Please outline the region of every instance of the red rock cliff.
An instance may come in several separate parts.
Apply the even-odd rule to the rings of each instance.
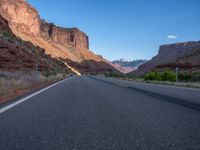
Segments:
[[[109,62],[102,58],[96,55],[91,51],[89,49],[89,43],[88,36],[77,28],[64,28],[58,27],[52,24],[47,23],[42,20],[41,19],[36,9],[31,6],[24,0],[0,0],[0,15],[8,22],[9,26],[14,34],[20,38],[25,41],[29,41],[35,45],[45,49],[45,53],[50,55],[54,58],[60,59],[60,61],[81,63],[87,61],[88,69],[89,71],[91,67],[90,62],[102,62],[106,63],[109,69],[110,65]],[[93,70],[98,70],[98,63],[97,65],[93,66]]]
[[[0,14],[0,71],[35,71],[36,63],[37,61],[38,65],[38,70],[44,73],[49,73],[53,72],[60,73],[66,73],[71,71],[67,68],[65,64],[61,62],[56,59],[52,58],[48,55],[44,54],[45,50],[39,47],[33,45],[32,43],[23,41],[19,38],[16,37],[12,32],[9,26],[8,27],[8,22],[3,18],[2,18]]]
[[[9,25],[12,29],[13,31],[31,35],[39,36],[40,32],[40,18],[37,12],[34,8],[30,7],[29,4],[26,3],[25,0],[0,0],[0,12],[1,16],[7,20],[8,20]]]
[[[30,41],[34,44],[39,46],[45,49],[47,54],[51,54],[53,57],[60,58],[64,58],[79,62],[90,59],[97,61],[103,60],[97,56],[89,50],[89,41],[87,35],[76,28],[64,28],[58,27],[52,24],[47,23],[41,20],[39,15],[37,11],[24,0],[0,0],[0,15],[8,21],[10,27],[15,34],[24,40]]]
[[[42,37],[50,42],[52,42],[56,44],[60,44],[66,47],[74,47],[86,49],[89,49],[89,41],[88,36],[77,28],[64,28],[58,27],[53,24],[48,23],[43,20],[41,22],[41,31]]]
[[[200,66],[200,41],[195,42],[193,41],[194,42],[175,43],[176,44],[164,45],[160,46],[160,48],[158,54],[149,61],[140,66],[137,70],[133,72],[134,74],[143,75],[147,72],[151,70],[164,69],[174,69],[177,67],[181,68],[183,70],[199,70]]]

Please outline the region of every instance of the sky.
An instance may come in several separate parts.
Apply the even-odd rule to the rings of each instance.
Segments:
[[[28,0],[28,2],[38,10],[42,19],[62,27],[77,27],[88,35],[90,40],[90,49],[97,54],[100,54],[108,60],[116,60],[122,58],[129,60],[136,59],[150,59],[158,53],[159,45],[168,44],[179,42],[192,41],[200,41],[200,0],[55,0]]]

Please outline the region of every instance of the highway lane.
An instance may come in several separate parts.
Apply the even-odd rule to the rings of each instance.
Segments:
[[[108,78],[101,76],[89,76],[90,78],[117,86],[131,89],[140,93],[142,93],[149,96],[160,99],[177,104],[194,109],[200,111],[200,89],[194,88],[182,87],[165,85],[155,84],[138,82],[112,78]]]
[[[138,90],[143,90],[141,91],[156,93],[165,96],[171,96],[171,97],[186,101],[195,103],[200,104],[200,89],[195,88],[181,87],[165,85],[146,83],[136,82],[132,81],[122,80],[112,78],[108,78],[100,76],[89,76],[96,79],[101,80],[105,82],[105,81],[109,83],[113,83],[116,85],[124,87],[127,87]]]
[[[59,150],[141,150],[193,150],[200,149],[200,112],[194,109],[162,100],[162,98],[153,97],[129,88],[122,87],[93,79],[84,77],[75,77],[59,84],[35,96],[11,109],[0,114],[0,150]]]

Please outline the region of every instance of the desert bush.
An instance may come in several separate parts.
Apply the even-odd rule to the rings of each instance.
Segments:
[[[47,74],[49,75],[44,74],[40,74],[40,78],[42,81],[46,81],[50,82],[60,80],[66,78],[68,74],[62,73],[58,73],[56,74]]]
[[[144,78],[146,81],[149,80],[164,81],[176,81],[176,74],[174,72],[170,71],[159,72],[155,71],[151,71],[151,72],[146,73],[144,77]]]
[[[192,74],[185,72],[181,73],[179,73],[179,80],[184,81],[186,81],[191,80],[192,76]]]
[[[147,73],[144,76],[144,80],[148,80],[161,81],[172,81],[172,82],[176,81],[176,73],[172,71],[164,71],[160,72],[156,71],[151,71]],[[186,72],[180,72],[178,76],[179,76],[179,80],[185,82],[191,81],[192,82],[199,82],[200,80],[200,74],[199,72],[193,73],[188,72],[184,71]]]
[[[153,71],[149,71],[151,72],[146,73],[144,77],[145,80],[156,80],[160,81],[161,79],[161,74],[159,72]]]
[[[176,81],[176,73],[175,73],[171,71],[166,71],[162,73],[160,73],[161,75],[161,80],[164,81]]]

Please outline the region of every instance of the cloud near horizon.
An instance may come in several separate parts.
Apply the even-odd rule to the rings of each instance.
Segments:
[[[170,39],[177,39],[179,37],[175,35],[168,35],[167,38]]]

